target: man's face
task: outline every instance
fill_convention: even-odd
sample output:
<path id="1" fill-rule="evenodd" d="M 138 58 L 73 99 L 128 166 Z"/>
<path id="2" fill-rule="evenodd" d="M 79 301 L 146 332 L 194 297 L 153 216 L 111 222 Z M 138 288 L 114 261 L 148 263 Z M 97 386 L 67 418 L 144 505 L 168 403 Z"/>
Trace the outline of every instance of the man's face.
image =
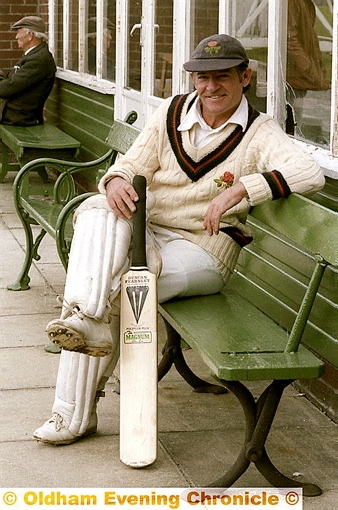
<path id="1" fill-rule="evenodd" d="M 103 36 L 103 49 L 105 52 L 109 50 L 111 46 L 112 38 L 112 33 L 110 29 L 104 29 Z M 89 41 L 92 45 L 97 46 L 97 43 L 96 38 L 89 38 Z"/>
<path id="2" fill-rule="evenodd" d="M 243 88 L 249 84 L 252 72 L 251 68 L 247 68 L 240 77 L 235 67 L 224 71 L 212 71 L 191 73 L 191 78 L 196 89 L 200 99 L 203 118 L 210 127 L 214 128 L 218 127 L 231 117 L 241 102 L 243 92 Z"/>
<path id="3" fill-rule="evenodd" d="M 16 39 L 18 44 L 18 47 L 22 49 L 25 52 L 30 47 L 32 39 L 32 33 L 28 32 L 27 34 L 25 28 L 19 28 L 17 31 L 16 35 Z"/>
<path id="4" fill-rule="evenodd" d="M 104 50 L 106 51 L 110 48 L 112 40 L 112 33 L 110 29 L 105 29 L 104 32 Z"/>

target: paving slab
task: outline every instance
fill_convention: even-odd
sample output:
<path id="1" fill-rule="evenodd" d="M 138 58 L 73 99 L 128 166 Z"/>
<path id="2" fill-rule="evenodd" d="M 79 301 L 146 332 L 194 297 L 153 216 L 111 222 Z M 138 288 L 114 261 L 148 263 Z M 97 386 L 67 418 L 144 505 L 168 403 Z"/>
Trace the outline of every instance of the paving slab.
<path id="1" fill-rule="evenodd" d="M 58 307 L 55 307 L 55 311 L 50 313 L 26 314 L 18 314 L 1 316 L 0 313 L 2 327 L 0 333 L 0 348 L 20 347 L 43 346 L 49 342 L 45 332 L 45 325 L 51 320 L 57 317 L 60 310 Z"/>
<path id="2" fill-rule="evenodd" d="M 0 449 L 1 462 L 4 472 L 1 478 L 1 486 L 9 487 L 120 487 L 187 487 L 187 481 L 175 463 L 160 446 L 156 465 L 140 470 L 135 470 L 123 465 L 119 459 L 119 438 L 117 434 L 113 436 L 98 436 L 91 438 L 87 438 L 85 448 L 80 442 L 73 444 L 71 448 L 50 446 L 36 443 L 32 441 L 17 442 L 13 451 L 13 443 L 0 443 Z"/>

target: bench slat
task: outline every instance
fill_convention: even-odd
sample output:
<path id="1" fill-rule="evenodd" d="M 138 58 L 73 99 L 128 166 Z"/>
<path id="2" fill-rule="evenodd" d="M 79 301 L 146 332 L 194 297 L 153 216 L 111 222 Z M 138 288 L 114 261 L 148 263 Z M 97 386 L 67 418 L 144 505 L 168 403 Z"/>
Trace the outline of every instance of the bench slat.
<path id="1" fill-rule="evenodd" d="M 81 144 L 79 141 L 62 131 L 52 124 L 45 123 L 45 124 L 34 126 L 0 126 L 0 137 L 6 145 L 16 152 L 17 147 L 47 149 L 74 148 L 79 148 Z"/>
<path id="2" fill-rule="evenodd" d="M 22 198 L 21 202 L 25 209 L 37 222 L 41 227 L 45 229 L 52 238 L 56 239 L 56 234 L 55 227 L 59 216 L 65 205 L 59 204 L 51 204 L 49 200 L 43 201 L 39 199 L 34 200 L 33 198 L 28 199 Z M 69 227 L 69 231 L 65 234 L 71 238 L 72 236 L 72 227 Z"/>
<path id="3" fill-rule="evenodd" d="M 318 377 L 322 373 L 323 363 L 302 345 L 297 353 L 284 353 L 287 337 L 287 333 L 274 322 L 233 290 L 228 289 L 224 295 L 218 294 L 171 301 L 160 305 L 160 312 L 190 346 L 197 350 L 204 361 L 219 378 L 226 380 L 250 380 L 293 379 Z M 206 309 L 208 313 L 208 320 L 206 324 Z"/>
<path id="4" fill-rule="evenodd" d="M 107 142 L 109 147 L 121 154 L 125 154 L 134 142 L 140 133 L 140 130 L 136 127 L 126 123 L 115 121 L 111 128 L 107 137 Z"/>
<path id="5" fill-rule="evenodd" d="M 302 196 L 296 194 L 292 194 L 286 199 L 281 199 L 271 202 L 267 202 L 253 208 L 250 214 L 251 217 L 256 219 L 275 230 L 279 234 L 283 235 L 313 254 L 320 254 L 326 261 L 335 266 L 338 266 L 338 213 L 330 210 Z M 337 235 L 332 234 L 336 231 Z"/>

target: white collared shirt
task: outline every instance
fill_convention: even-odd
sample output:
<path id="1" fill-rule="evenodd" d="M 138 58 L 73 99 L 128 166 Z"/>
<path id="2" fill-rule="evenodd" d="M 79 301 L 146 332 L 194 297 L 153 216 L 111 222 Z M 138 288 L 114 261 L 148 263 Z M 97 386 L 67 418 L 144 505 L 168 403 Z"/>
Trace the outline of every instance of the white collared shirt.
<path id="1" fill-rule="evenodd" d="M 196 148 L 202 148 L 212 141 L 212 139 L 216 137 L 220 131 L 230 124 L 242 125 L 243 132 L 246 128 L 248 121 L 248 103 L 246 97 L 243 95 L 239 106 L 230 118 L 220 126 L 214 129 L 209 126 L 202 117 L 199 98 L 194 102 L 190 109 L 178 128 L 179 131 L 189 131 L 190 141 Z"/>
<path id="2" fill-rule="evenodd" d="M 36 46 L 31 47 L 27 50 L 25 50 L 27 51 L 23 54 L 26 55 L 32 50 L 39 45 L 34 45 Z"/>

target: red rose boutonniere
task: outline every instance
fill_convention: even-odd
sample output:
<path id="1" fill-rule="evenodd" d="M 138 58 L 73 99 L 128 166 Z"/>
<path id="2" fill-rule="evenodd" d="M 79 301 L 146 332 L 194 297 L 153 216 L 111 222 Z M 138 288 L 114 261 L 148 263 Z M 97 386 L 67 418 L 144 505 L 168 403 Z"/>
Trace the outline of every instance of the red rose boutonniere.
<path id="1" fill-rule="evenodd" d="M 218 185 L 216 186 L 222 189 L 226 189 L 232 186 L 234 182 L 234 175 L 230 172 L 226 172 L 218 179 L 214 179 L 214 182 Z"/>

